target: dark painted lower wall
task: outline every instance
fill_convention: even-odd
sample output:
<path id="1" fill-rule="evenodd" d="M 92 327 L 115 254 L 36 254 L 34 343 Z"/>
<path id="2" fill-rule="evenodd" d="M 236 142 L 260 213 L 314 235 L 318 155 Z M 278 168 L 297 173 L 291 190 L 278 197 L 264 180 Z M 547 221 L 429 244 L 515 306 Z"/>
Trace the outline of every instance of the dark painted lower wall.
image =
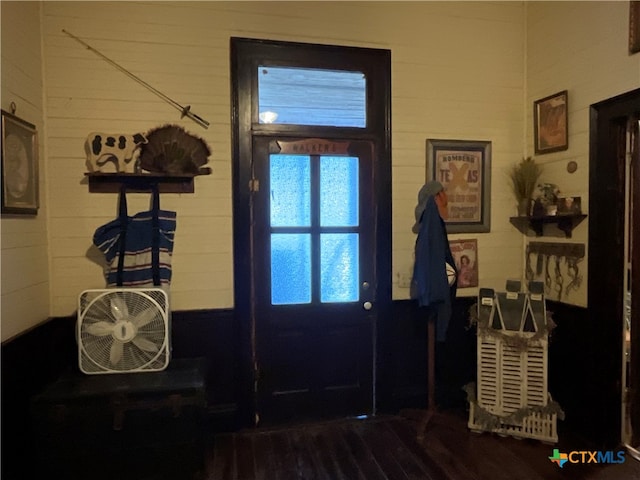
<path id="1" fill-rule="evenodd" d="M 565 420 L 559 423 L 559 427 L 569 429 L 576 437 L 581 437 L 594 445 L 598 445 L 604 449 L 605 445 L 600 440 L 601 433 L 594 419 L 599 416 L 597 405 L 604 390 L 601 386 L 602 378 L 595 374 L 593 367 L 594 355 L 594 333 L 591 328 L 587 309 L 552 301 L 547 301 L 547 308 L 556 326 L 550 336 L 548 360 L 549 364 L 549 390 L 554 400 L 559 403 L 565 413 Z M 601 345 L 600 349 L 606 349 L 606 345 Z M 612 448 L 613 444 L 606 447 Z"/>
<path id="2" fill-rule="evenodd" d="M 549 339 L 548 363 L 549 367 L 548 387 L 553 400 L 559 403 L 565 413 L 565 420 L 559 423 L 559 428 L 571 431 L 573 437 L 581 438 L 588 444 L 605 446 L 601 440 L 603 429 L 594 419 L 599 405 L 603 405 L 605 392 L 602 387 L 613 374 L 599 371 L 593 348 L 606 349 L 606 345 L 599 345 L 597 338 L 597 329 L 591 328 L 587 309 L 562 303 L 547 300 L 547 309 L 556 325 Z M 394 413 L 403 408 L 424 408 L 427 404 L 427 378 L 426 323 L 415 301 L 394 301 L 392 319 L 380 328 L 378 347 L 378 410 L 384 412 Z M 458 297 L 455 302 L 446 342 L 436 346 L 436 403 L 441 409 L 466 407 L 466 394 L 462 390 L 463 386 L 476 379 L 477 355 L 475 327 L 469 328 L 469 308 L 475 308 L 476 297 Z"/>
<path id="3" fill-rule="evenodd" d="M 3 344 L 1 350 L 2 440 L 1 438 L 2 478 L 15 479 L 30 478 L 25 476 L 25 466 L 32 464 L 34 450 L 32 426 L 30 421 L 29 402 L 31 396 L 41 391 L 46 384 L 53 381 L 74 362 L 77 355 L 74 333 L 75 318 L 59 318 L 42 324 Z"/>
<path id="4" fill-rule="evenodd" d="M 54 318 L 2 345 L 2 477 L 18 479 L 21 466 L 32 460 L 33 451 L 31 426 L 29 419 L 29 399 L 64 372 L 77 370 L 77 350 L 74 331 L 75 317 Z M 207 396 L 209 416 L 217 420 L 211 425 L 221 430 L 245 427 L 251 402 L 243 373 L 249 370 L 241 360 L 240 331 L 232 310 L 173 311 L 172 320 L 172 358 L 206 358 L 208 391 Z M 389 318 L 380 319 L 378 326 L 377 373 L 376 398 L 378 413 L 396 413 L 404 408 L 421 408 L 427 405 L 427 338 L 425 317 L 413 300 L 394 301 Z M 588 310 L 549 301 L 548 306 L 557 325 L 552 335 L 549 350 L 549 391 L 566 413 L 565 425 L 587 438 L 593 438 L 594 432 L 589 421 L 595 413 L 592 408 L 597 402 L 597 390 L 590 375 L 590 334 L 584 327 Z M 476 377 L 476 344 L 475 329 L 469 327 L 469 310 L 476 302 L 475 296 L 456 299 L 446 342 L 437 345 L 437 377 L 436 400 L 440 408 L 465 408 L 466 395 L 461 388 Z"/>
<path id="5" fill-rule="evenodd" d="M 77 346 L 75 340 L 75 316 L 51 319 L 11 340 L 2 344 L 1 384 L 2 400 L 2 478 L 19 480 L 25 477 L 25 465 L 30 465 L 34 460 L 34 438 L 30 417 L 30 398 L 66 372 L 80 372 L 77 363 Z M 178 311 L 172 313 L 172 358 L 204 358 L 207 369 L 207 397 L 209 420 L 213 428 L 220 430 L 236 428 L 236 402 L 237 338 L 233 310 L 203 310 L 199 311 Z"/>
<path id="6" fill-rule="evenodd" d="M 428 362 L 427 341 L 427 322 L 423 311 L 417 306 L 417 302 L 410 300 L 401 300 L 393 302 L 392 317 L 385 322 L 381 322 L 378 334 L 378 382 L 377 389 L 378 411 L 383 412 L 394 413 L 404 408 L 422 408 L 427 406 L 427 366 Z M 461 388 L 475 378 L 476 352 L 475 330 L 469 327 L 469 308 L 477 302 L 475 297 L 456 298 L 445 342 L 436 344 L 436 402 L 439 408 L 464 407 L 466 400 L 466 395 Z"/>

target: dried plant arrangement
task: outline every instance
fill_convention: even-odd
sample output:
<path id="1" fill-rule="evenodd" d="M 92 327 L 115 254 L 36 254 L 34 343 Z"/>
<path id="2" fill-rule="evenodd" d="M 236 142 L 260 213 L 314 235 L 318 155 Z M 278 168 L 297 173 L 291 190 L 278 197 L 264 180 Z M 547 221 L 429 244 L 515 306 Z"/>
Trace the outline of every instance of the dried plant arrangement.
<path id="1" fill-rule="evenodd" d="M 542 166 L 538 165 L 533 157 L 527 157 L 511 167 L 509 171 L 509 176 L 513 193 L 518 203 L 518 215 L 529 215 L 531 208 L 532 198 L 538 184 L 538 181 L 543 171 Z"/>

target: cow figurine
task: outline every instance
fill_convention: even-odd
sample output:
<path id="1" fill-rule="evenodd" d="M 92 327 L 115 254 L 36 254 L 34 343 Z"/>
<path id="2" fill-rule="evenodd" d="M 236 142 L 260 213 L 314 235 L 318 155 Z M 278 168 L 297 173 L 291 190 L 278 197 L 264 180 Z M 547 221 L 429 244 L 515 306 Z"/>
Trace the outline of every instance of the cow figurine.
<path id="1" fill-rule="evenodd" d="M 141 145 L 147 143 L 147 139 L 143 133 L 137 133 L 133 135 L 119 134 L 109 134 L 94 132 L 88 135 L 85 144 L 85 149 L 87 157 L 87 166 L 90 172 L 97 172 L 101 171 L 105 164 L 110 161 L 114 161 L 118 173 L 135 173 L 136 169 L 136 160 Z"/>

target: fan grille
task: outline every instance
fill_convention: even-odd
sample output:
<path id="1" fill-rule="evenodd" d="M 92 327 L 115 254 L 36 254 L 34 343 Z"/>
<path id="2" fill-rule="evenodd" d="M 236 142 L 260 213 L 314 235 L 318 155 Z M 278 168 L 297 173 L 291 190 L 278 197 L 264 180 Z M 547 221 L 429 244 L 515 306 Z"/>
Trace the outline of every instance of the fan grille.
<path id="1" fill-rule="evenodd" d="M 169 338 L 168 297 L 162 289 L 143 289 L 121 288 L 123 289 L 87 290 L 80 294 L 78 304 L 77 336 L 78 340 L 80 369 L 86 374 L 111 373 L 120 373 L 163 370 L 167 367 L 170 355 Z"/>

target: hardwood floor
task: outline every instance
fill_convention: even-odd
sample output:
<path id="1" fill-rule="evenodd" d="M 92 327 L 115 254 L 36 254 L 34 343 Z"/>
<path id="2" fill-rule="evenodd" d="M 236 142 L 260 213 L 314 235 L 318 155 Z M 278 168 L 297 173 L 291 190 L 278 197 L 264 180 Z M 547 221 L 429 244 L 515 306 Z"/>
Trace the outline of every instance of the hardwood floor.
<path id="1" fill-rule="evenodd" d="M 504 437 L 489 433 L 475 434 L 467 430 L 465 412 L 442 412 L 433 417 L 426 430 L 424 440 L 418 442 L 416 436 L 417 423 L 409 418 L 397 416 L 383 416 L 361 420 L 344 420 L 270 429 L 258 429 L 216 436 L 206 455 L 205 469 L 197 475 L 197 479 L 216 480 L 403 480 L 410 479 L 441 480 L 640 480 L 640 463 L 627 455 L 624 464 L 565 464 L 562 469 L 548 459 L 556 447 L 564 454 L 576 450 L 590 450 L 565 434 L 556 445 L 548 445 L 537 441 Z"/>
<path id="2" fill-rule="evenodd" d="M 499 436 L 491 433 L 476 434 L 468 431 L 466 412 L 452 410 L 439 413 L 432 418 L 421 441 L 417 440 L 418 417 L 404 416 L 379 416 L 362 420 L 348 419 L 276 428 L 249 429 L 235 433 L 205 435 L 202 442 L 133 450 L 125 449 L 116 454 L 100 448 L 94 456 L 82 455 L 56 462 L 40 462 L 38 475 L 6 476 L 10 480 L 61 478 L 70 480 L 371 480 L 640 480 L 640 462 L 627 455 L 623 464 L 580 464 L 566 463 L 562 469 L 548 459 L 556 448 L 562 453 L 594 450 L 560 428 L 558 445 L 549 445 L 538 441 Z M 167 439 L 147 438 L 146 443 Z M 77 445 L 68 445 L 71 450 L 81 447 Z"/>

